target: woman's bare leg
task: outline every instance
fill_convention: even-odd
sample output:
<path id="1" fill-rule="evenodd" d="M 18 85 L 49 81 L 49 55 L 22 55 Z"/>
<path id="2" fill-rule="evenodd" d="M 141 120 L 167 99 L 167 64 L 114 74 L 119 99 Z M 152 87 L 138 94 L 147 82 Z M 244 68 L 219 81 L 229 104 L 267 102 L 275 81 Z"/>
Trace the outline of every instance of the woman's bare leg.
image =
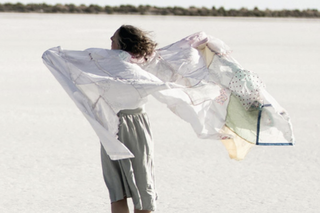
<path id="1" fill-rule="evenodd" d="M 122 200 L 121 200 L 111 203 L 111 207 L 112 213 L 129 213 L 129 209 L 127 203 L 127 199 L 125 198 Z"/>
<path id="2" fill-rule="evenodd" d="M 134 213 L 151 213 L 151 211 L 147 210 L 138 210 L 136 209 L 135 208 Z"/>

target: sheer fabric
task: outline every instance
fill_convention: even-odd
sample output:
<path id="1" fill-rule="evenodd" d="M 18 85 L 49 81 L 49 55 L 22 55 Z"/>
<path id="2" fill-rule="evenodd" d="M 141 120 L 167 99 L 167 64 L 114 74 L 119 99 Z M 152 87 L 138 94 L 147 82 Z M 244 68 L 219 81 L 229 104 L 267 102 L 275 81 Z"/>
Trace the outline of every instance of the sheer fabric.
<path id="1" fill-rule="evenodd" d="M 291 123 L 287 113 L 272 97 L 266 90 L 265 86 L 256 73 L 246 70 L 234 59 L 230 55 L 230 48 L 220 40 L 201 32 L 189 36 L 177 42 L 155 51 L 154 55 L 147 61 L 134 59 L 125 51 L 93 48 L 82 51 L 63 50 L 59 47 L 47 50 L 43 55 L 44 62 L 86 117 L 99 137 L 108 155 L 114 160 L 134 157 L 126 147 L 117 139 L 118 123 L 117 113 L 123 109 L 134 109 L 140 107 L 146 103 L 148 95 L 153 95 L 161 102 L 165 103 L 172 112 L 190 124 L 200 138 L 208 138 L 216 140 L 222 140 L 229 153 L 230 158 L 242 160 L 253 145 L 294 145 L 294 140 Z"/>

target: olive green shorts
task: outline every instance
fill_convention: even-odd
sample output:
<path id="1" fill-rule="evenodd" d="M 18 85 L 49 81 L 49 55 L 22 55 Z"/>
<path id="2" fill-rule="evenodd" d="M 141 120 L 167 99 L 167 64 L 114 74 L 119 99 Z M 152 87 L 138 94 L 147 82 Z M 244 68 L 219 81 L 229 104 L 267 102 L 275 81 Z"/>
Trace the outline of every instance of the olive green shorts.
<path id="1" fill-rule="evenodd" d="M 101 145 L 101 157 L 104 180 L 109 191 L 111 202 L 119 201 L 125 198 L 132 198 L 135 209 L 154 211 L 156 206 L 155 201 L 157 197 L 155 189 L 154 162 L 153 163 L 154 156 L 153 151 L 154 147 L 149 122 L 147 115 L 141 108 L 133 110 L 123 110 L 118 113 L 118 116 L 120 121 L 119 125 L 118 138 L 134 155 L 134 158 L 113 161 L 109 157 Z"/>

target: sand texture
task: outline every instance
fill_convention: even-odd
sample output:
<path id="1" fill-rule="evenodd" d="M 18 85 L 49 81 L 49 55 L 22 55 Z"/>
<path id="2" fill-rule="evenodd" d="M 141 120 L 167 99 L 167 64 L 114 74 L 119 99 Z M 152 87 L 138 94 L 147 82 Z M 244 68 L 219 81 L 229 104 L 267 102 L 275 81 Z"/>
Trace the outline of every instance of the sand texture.
<path id="1" fill-rule="evenodd" d="M 159 197 L 157 212 L 174 213 L 200 212 L 205 213 L 317 213 L 320 208 L 320 163 L 319 159 L 320 147 L 320 115 L 318 111 L 320 104 L 320 71 L 320 19 L 204 18 L 192 17 L 92 15 L 31 14 L 0 13 L 0 130 L 0 212 L 7 213 L 111 213 L 108 193 L 103 181 L 100 163 L 100 146 L 98 138 L 77 108 L 42 62 L 41 55 L 45 50 L 55 46 L 61 46 L 65 49 L 82 50 L 91 47 L 110 48 L 110 38 L 115 30 L 122 24 L 132 24 L 152 32 L 160 47 L 169 44 L 197 31 L 203 31 L 225 41 L 233 50 L 233 56 L 247 69 L 257 72 L 267 85 L 267 89 L 289 113 L 291 117 L 297 143 L 295 147 L 254 147 L 243 161 L 230 160 L 221 142 L 197 139 L 190 126 L 171 113 L 166 107 L 151 98 L 147 106 L 156 145 L 156 174 Z"/>

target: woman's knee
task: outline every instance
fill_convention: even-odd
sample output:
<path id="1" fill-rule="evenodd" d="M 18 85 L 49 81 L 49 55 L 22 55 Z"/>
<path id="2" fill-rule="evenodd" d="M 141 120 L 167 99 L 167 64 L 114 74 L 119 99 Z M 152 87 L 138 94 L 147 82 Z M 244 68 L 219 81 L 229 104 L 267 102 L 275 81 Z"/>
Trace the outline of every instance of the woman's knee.
<path id="1" fill-rule="evenodd" d="M 111 204 L 112 213 L 129 213 L 129 211 L 127 203 L 127 199 L 125 197 L 124 199 L 113 202 Z"/>
<path id="2" fill-rule="evenodd" d="M 136 209 L 135 208 L 134 213 L 151 213 L 151 211 L 147 210 L 138 210 Z"/>

